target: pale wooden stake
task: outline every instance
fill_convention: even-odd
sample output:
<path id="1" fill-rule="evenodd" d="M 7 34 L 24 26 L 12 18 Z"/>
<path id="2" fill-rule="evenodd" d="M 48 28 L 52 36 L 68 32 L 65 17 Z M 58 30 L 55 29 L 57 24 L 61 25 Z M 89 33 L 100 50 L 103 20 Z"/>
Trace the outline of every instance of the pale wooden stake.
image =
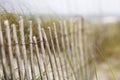
<path id="1" fill-rule="evenodd" d="M 30 53 L 30 58 L 31 68 L 32 80 L 35 80 L 35 69 L 34 64 L 35 66 L 34 61 L 33 50 L 33 46 L 32 33 L 32 21 L 29 21 L 29 45 L 30 49 L 29 47 Z"/>
<path id="2" fill-rule="evenodd" d="M 66 22 L 64 19 L 63 25 L 64 24 L 63 28 L 64 26 L 64 33 L 66 44 L 67 51 L 69 56 L 68 56 L 70 60 L 72 60 L 71 55 L 70 47 L 69 42 L 68 35 L 67 31 L 68 33 L 67 28 Z"/>
<path id="3" fill-rule="evenodd" d="M 15 48 L 17 60 L 17 62 L 19 75 L 20 80 L 21 80 L 25 79 L 23 77 L 22 64 L 21 59 L 20 52 L 18 44 L 17 34 L 16 31 L 16 27 L 14 23 L 12 26 L 13 36 L 13 38 L 15 45 L 16 50 Z"/>
<path id="4" fill-rule="evenodd" d="M 71 18 L 70 23 L 70 39 L 71 43 L 70 41 L 71 45 L 71 51 L 72 53 L 71 54 L 72 60 L 75 66 L 73 67 L 76 67 L 75 61 L 76 62 L 74 57 L 75 57 L 74 42 L 74 39 L 73 34 L 74 36 L 73 29 L 73 20 Z"/>
<path id="5" fill-rule="evenodd" d="M 49 34 L 50 36 L 51 42 L 53 53 L 54 58 L 55 60 L 55 64 L 57 72 L 58 79 L 56 80 L 60 79 L 58 80 L 61 80 L 60 73 L 58 67 L 57 60 L 57 56 L 54 45 L 53 38 L 52 34 L 51 29 L 52 28 L 48 27 Z"/>
<path id="6" fill-rule="evenodd" d="M 84 50 L 85 50 L 84 54 L 85 64 L 84 62 L 85 72 L 85 79 L 88 80 L 89 78 L 89 73 L 90 75 L 89 70 L 89 64 L 88 61 L 89 63 L 88 55 L 90 58 L 90 55 L 88 53 L 88 48 L 90 39 L 90 37 L 88 42 L 88 39 L 87 34 L 84 33 Z M 90 51 L 89 53 L 91 54 Z M 85 32 L 86 32 L 86 31 L 85 30 Z"/>
<path id="7" fill-rule="evenodd" d="M 70 70 L 69 68 L 70 73 L 69 71 L 70 75 L 69 73 L 69 77 L 72 73 L 75 78 L 75 73 L 73 69 L 74 69 L 71 61 L 72 59 L 71 54 L 69 41 L 67 28 L 66 22 L 65 19 L 63 23 L 64 25 L 64 31 L 66 44 L 67 52 L 68 58 L 68 62 L 70 66 L 69 65 Z"/>
<path id="8" fill-rule="evenodd" d="M 40 56 L 39 53 L 40 55 L 37 43 L 36 37 L 34 35 L 33 39 L 35 46 L 36 50 L 36 54 L 38 63 L 39 71 L 41 80 L 45 79 L 44 78 L 42 75 L 42 74 L 41 70 L 42 72 L 41 68 L 42 70 L 40 63 L 41 65 L 42 60 L 41 62 Z"/>
<path id="9" fill-rule="evenodd" d="M 71 53 L 72 51 L 71 55 L 74 67 L 73 65 L 74 69 L 74 71 L 76 75 L 75 75 L 77 79 L 77 76 L 76 72 L 78 72 L 77 67 L 78 69 L 77 65 L 77 61 L 78 63 L 77 58 L 77 52 L 75 50 L 74 38 L 75 34 L 74 36 L 75 32 L 74 34 L 74 28 L 72 28 L 76 26 L 73 26 L 73 19 L 70 19 L 70 39 L 71 43 L 70 41 L 71 45 Z M 78 75 L 79 77 L 79 74 Z"/>
<path id="10" fill-rule="evenodd" d="M 79 49 L 80 57 L 81 61 L 80 59 L 82 70 L 82 74 L 81 72 L 82 78 L 82 80 L 85 80 L 85 75 L 84 71 L 85 73 L 84 64 L 85 64 L 84 59 L 84 53 L 85 55 L 84 50 L 84 34 L 83 21 L 81 17 L 78 19 L 78 30 L 80 30 L 78 33 L 79 37 L 78 35 L 79 40 L 78 44 L 79 42 Z"/>
<path id="11" fill-rule="evenodd" d="M 82 68 L 81 64 L 80 55 L 79 57 L 80 50 L 79 52 L 79 48 L 78 44 L 79 46 L 78 37 L 77 30 L 78 32 L 77 27 L 75 24 L 74 30 L 74 34 L 75 32 L 74 37 L 74 41 L 76 54 L 77 63 L 76 64 L 77 68 L 76 69 L 77 79 L 81 79 Z"/>
<path id="12" fill-rule="evenodd" d="M 42 32 L 44 40 L 45 40 L 45 44 L 48 50 L 48 55 L 49 59 L 52 72 L 53 80 L 55 80 L 55 76 L 54 67 L 54 57 L 53 59 L 52 55 L 49 45 L 46 34 L 43 28 L 42 27 Z"/>
<path id="13" fill-rule="evenodd" d="M 2 61 L 3 71 L 5 80 L 9 80 L 9 78 L 7 66 L 6 57 L 4 45 L 3 38 L 2 30 L 1 25 L 0 23 L 0 56 L 2 57 L 0 57 Z"/>
<path id="14" fill-rule="evenodd" d="M 63 56 L 64 58 L 62 59 L 64 59 L 65 71 L 66 74 L 65 73 L 64 76 L 66 75 L 66 77 L 68 80 L 68 68 L 67 59 L 66 52 L 64 39 L 63 26 L 62 22 L 60 20 L 59 25 L 60 23 L 60 29 L 61 41 L 63 52 L 64 55 Z"/>
<path id="15" fill-rule="evenodd" d="M 11 44 L 11 40 L 10 31 L 9 24 L 8 20 L 5 20 L 4 23 L 6 32 L 7 44 L 8 49 L 9 53 L 10 65 L 11 77 L 12 80 L 15 80 L 14 71 L 13 58 L 13 54 Z"/>
<path id="16" fill-rule="evenodd" d="M 25 40 L 24 35 L 24 28 L 23 19 L 20 15 L 19 28 L 20 26 L 20 35 L 21 39 L 20 37 L 21 41 L 22 50 L 24 61 L 25 72 L 26 74 L 27 80 L 30 80 L 30 76 L 28 66 L 28 64 L 26 52 Z"/>
<path id="17" fill-rule="evenodd" d="M 37 20 L 37 24 L 38 26 L 37 27 L 39 36 L 41 48 L 42 53 L 42 57 L 44 65 L 46 72 L 46 74 L 47 80 L 49 80 L 49 75 L 47 66 L 46 59 L 44 46 L 43 39 L 42 35 L 41 30 L 40 20 L 38 18 Z"/>
<path id="18" fill-rule="evenodd" d="M 62 54 L 60 50 L 60 45 L 59 44 L 57 32 L 55 23 L 53 23 L 54 27 L 53 25 L 54 29 L 54 34 L 56 43 L 58 54 L 58 56 L 60 64 L 61 73 L 61 77 L 65 80 L 64 74 L 63 70 L 64 70 L 62 63 L 64 60 L 62 60 L 61 56 Z"/>

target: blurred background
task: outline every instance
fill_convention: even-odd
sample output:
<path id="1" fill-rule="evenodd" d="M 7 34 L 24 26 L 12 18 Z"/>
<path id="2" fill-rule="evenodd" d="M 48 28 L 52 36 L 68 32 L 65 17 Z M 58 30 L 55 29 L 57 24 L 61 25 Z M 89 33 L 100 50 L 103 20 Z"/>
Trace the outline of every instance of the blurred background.
<path id="1" fill-rule="evenodd" d="M 56 19 L 67 18 L 68 18 L 80 16 L 84 17 L 85 23 L 86 26 L 93 27 L 97 30 L 94 32 L 96 43 L 96 61 L 98 80 L 113 80 L 116 78 L 116 80 L 120 80 L 120 38 L 120 0 L 0 0 L 0 19 L 3 19 L 3 14 L 10 18 L 10 17 L 12 18 L 17 14 L 29 16 L 42 16 L 45 20 L 43 21 L 50 20 L 54 17 L 55 21 Z M 100 54 L 104 55 L 102 56 L 98 55 Z M 114 76 L 115 78 L 113 78 L 113 74 Z M 89 29 L 91 29 L 90 27 Z M 95 78 L 94 80 L 96 80 Z"/>

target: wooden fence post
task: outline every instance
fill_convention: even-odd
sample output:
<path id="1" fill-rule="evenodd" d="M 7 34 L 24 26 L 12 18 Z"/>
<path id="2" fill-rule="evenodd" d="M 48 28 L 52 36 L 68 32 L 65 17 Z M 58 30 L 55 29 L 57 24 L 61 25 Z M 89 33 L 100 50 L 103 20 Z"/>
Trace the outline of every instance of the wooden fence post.
<path id="1" fill-rule="evenodd" d="M 69 71 L 70 69 L 70 74 L 73 74 L 74 77 L 76 77 L 73 66 L 71 60 L 72 60 L 71 55 L 70 46 L 69 41 L 67 28 L 66 22 L 65 19 L 63 23 L 64 25 L 64 31 L 66 44 L 67 51 L 68 59 L 69 69 L 70 67 Z M 69 76 L 70 76 L 70 75 L 69 74 Z"/>
<path id="2" fill-rule="evenodd" d="M 76 69 L 76 62 L 75 64 L 76 60 L 75 62 L 75 56 L 74 43 L 74 35 L 73 24 L 73 20 L 71 18 L 70 23 L 70 39 L 71 43 L 70 41 L 71 45 L 71 55 L 74 66 Z"/>
<path id="3" fill-rule="evenodd" d="M 9 53 L 10 64 L 11 78 L 13 80 L 15 80 L 14 71 L 13 59 L 13 55 L 12 52 L 13 54 L 12 50 L 11 39 L 10 33 L 10 29 L 9 25 L 8 20 L 5 20 L 4 23 L 6 32 L 7 44 L 8 49 Z"/>
<path id="4" fill-rule="evenodd" d="M 84 31 L 83 20 L 81 16 L 78 20 L 78 24 L 77 27 L 78 25 L 78 30 L 80 30 L 78 33 L 79 37 L 78 35 L 78 39 L 79 43 L 78 41 L 79 45 L 78 44 L 79 48 L 78 51 L 79 49 L 79 53 L 81 65 L 82 70 L 81 68 L 81 74 L 82 80 L 85 80 L 85 72 L 84 74 L 85 70 L 84 66 L 85 62 L 84 59 L 85 61 L 84 54 L 85 56 L 84 47 Z"/>
<path id="5" fill-rule="evenodd" d="M 20 37 L 21 41 L 22 50 L 24 61 L 25 72 L 26 74 L 27 80 L 30 80 L 30 76 L 28 66 L 28 64 L 26 52 L 25 40 L 24 35 L 24 28 L 23 19 L 20 15 L 19 28 L 20 26 L 20 35 L 21 39 Z"/>
<path id="6" fill-rule="evenodd" d="M 58 38 L 57 34 L 56 27 L 55 23 L 53 23 L 54 27 L 53 25 L 54 29 L 54 33 L 56 44 L 58 52 L 58 56 L 60 64 L 61 72 L 61 77 L 65 80 L 65 77 L 62 75 L 64 75 L 62 63 L 61 55 L 59 55 L 63 53 L 60 52 L 60 48 Z"/>
<path id="7" fill-rule="evenodd" d="M 43 65 L 40 65 L 42 61 L 41 61 L 40 57 L 39 53 L 40 55 L 37 43 L 36 37 L 34 35 L 33 39 L 35 46 L 36 50 L 36 54 L 38 63 L 39 68 L 40 78 L 42 80 L 44 79 L 42 75 L 41 68 L 42 70 L 41 66 Z"/>
<path id="8" fill-rule="evenodd" d="M 29 47 L 30 53 L 30 58 L 31 68 L 32 80 L 35 80 L 35 69 L 34 64 L 35 66 L 34 61 L 33 50 L 33 46 L 32 33 L 32 21 L 29 21 L 29 43 L 30 49 Z"/>
<path id="9" fill-rule="evenodd" d="M 49 34 L 50 36 L 51 42 L 53 53 L 53 54 L 55 61 L 56 71 L 57 69 L 58 80 L 61 80 L 60 73 L 58 67 L 59 69 L 57 62 L 57 54 L 56 54 L 54 45 L 53 38 L 52 34 L 51 29 L 52 28 L 48 27 Z"/>
<path id="10" fill-rule="evenodd" d="M 25 79 L 23 77 L 22 65 L 21 60 L 20 52 L 18 44 L 18 41 L 17 37 L 16 28 L 15 24 L 12 24 L 13 36 L 13 38 L 15 45 L 16 50 L 15 48 L 17 60 L 17 62 L 19 75 L 20 80 L 21 80 Z"/>
<path id="11" fill-rule="evenodd" d="M 38 26 L 37 27 L 39 36 L 41 48 L 42 54 L 43 63 L 46 71 L 46 74 L 47 80 L 49 80 L 49 76 L 47 66 L 45 53 L 44 47 L 43 38 L 41 31 L 41 29 L 40 20 L 38 18 L 37 23 Z"/>
<path id="12" fill-rule="evenodd" d="M 48 50 L 48 55 L 50 63 L 51 70 L 52 72 L 53 80 L 55 80 L 54 65 L 53 66 L 54 62 L 53 63 L 54 60 L 52 56 L 52 55 L 49 45 L 46 34 L 43 28 L 42 27 L 42 32 L 44 40 L 45 40 L 45 44 Z"/>
<path id="13" fill-rule="evenodd" d="M 65 66 L 66 77 L 68 80 L 68 69 L 67 58 L 65 48 L 64 36 L 63 31 L 63 25 L 61 21 L 59 22 L 60 26 L 60 32 L 61 38 L 60 36 L 61 40 L 61 41 L 63 52 L 64 56 L 63 54 L 64 59 L 63 57 Z M 65 77 L 65 74 L 64 75 Z"/>
<path id="14" fill-rule="evenodd" d="M 9 80 L 8 69 L 7 68 L 6 57 L 4 45 L 3 38 L 2 30 L 1 25 L 0 23 L 0 56 L 2 57 L 0 57 L 2 61 L 1 60 L 2 63 L 4 76 L 5 80 Z"/>
<path id="15" fill-rule="evenodd" d="M 73 63 L 74 67 L 73 65 L 74 69 L 74 73 L 76 74 L 76 78 L 77 80 L 79 75 L 80 77 L 79 73 L 77 75 L 77 72 L 79 72 L 78 68 L 78 62 L 77 64 L 78 60 L 77 56 L 78 58 L 77 53 L 77 52 L 75 48 L 75 42 L 77 45 L 77 41 L 75 41 L 77 36 L 76 32 L 77 34 L 76 28 L 77 27 L 72 24 L 74 23 L 72 18 L 70 21 L 70 37 L 71 43 L 70 41 L 71 45 L 71 51 L 72 53 L 71 54 Z M 75 30 L 75 31 L 74 32 L 74 30 Z"/>

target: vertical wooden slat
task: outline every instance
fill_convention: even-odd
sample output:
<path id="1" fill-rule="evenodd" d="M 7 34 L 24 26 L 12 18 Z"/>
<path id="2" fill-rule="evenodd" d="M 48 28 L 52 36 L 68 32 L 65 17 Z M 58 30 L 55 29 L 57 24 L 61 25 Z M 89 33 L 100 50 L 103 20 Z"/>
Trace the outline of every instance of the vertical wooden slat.
<path id="1" fill-rule="evenodd" d="M 88 53 L 88 47 L 89 43 L 88 42 L 90 41 L 90 37 L 89 40 L 87 36 L 87 31 L 88 31 L 86 26 L 84 26 L 84 21 L 82 17 L 81 19 L 81 25 L 83 28 L 83 33 L 82 31 L 83 37 L 83 44 L 84 56 L 83 54 L 84 60 L 84 72 L 85 80 L 90 79 L 88 78 L 89 74 L 89 70 L 88 67 L 89 69 L 88 58 L 89 54 Z"/>
<path id="2" fill-rule="evenodd" d="M 74 57 L 75 57 L 74 42 L 74 39 L 73 34 L 74 36 L 73 29 L 73 20 L 71 18 L 70 23 L 70 39 L 71 43 L 70 41 L 71 45 L 71 51 L 72 53 L 71 54 L 72 60 L 74 64 L 74 68 L 76 66 L 75 62 L 76 62 Z"/>
<path id="3" fill-rule="evenodd" d="M 42 27 L 42 31 L 43 37 L 45 41 L 46 46 L 48 50 L 48 53 L 50 64 L 52 72 L 53 79 L 51 80 L 55 80 L 55 76 L 54 67 L 54 57 L 53 59 L 52 55 L 49 44 L 47 38 L 46 34 L 43 28 Z"/>
<path id="4" fill-rule="evenodd" d="M 44 46 L 43 39 L 42 35 L 41 30 L 40 20 L 38 18 L 37 21 L 37 25 L 39 26 L 37 26 L 39 37 L 41 44 L 40 42 L 42 54 L 43 63 L 45 68 L 47 80 L 49 80 L 49 75 L 47 66 L 46 59 Z"/>
<path id="5" fill-rule="evenodd" d="M 62 54 L 60 50 L 60 45 L 59 44 L 57 32 L 55 23 L 53 23 L 54 27 L 54 33 L 56 44 L 58 52 L 58 56 L 60 63 L 61 73 L 62 71 L 61 78 L 63 78 L 65 80 L 63 69 L 64 69 L 62 65 L 62 61 L 65 61 L 61 59 L 61 54 Z"/>
<path id="6" fill-rule="evenodd" d="M 35 46 L 36 50 L 36 54 L 38 63 L 39 68 L 40 78 L 42 80 L 44 79 L 42 75 L 42 74 L 41 70 L 42 72 L 41 68 L 42 70 L 40 63 L 41 65 L 42 60 L 41 62 L 40 56 L 39 53 L 40 55 L 37 43 L 36 37 L 34 35 L 33 39 Z"/>
<path id="7" fill-rule="evenodd" d="M 78 38 L 78 34 L 77 25 L 75 25 L 74 28 L 74 42 L 75 46 L 76 56 L 77 64 L 76 62 L 77 70 L 76 68 L 77 73 L 76 71 L 77 77 L 77 79 L 81 79 L 82 68 L 81 64 L 80 55 L 79 57 L 80 50 L 79 52 L 79 48 L 78 44 L 79 46 Z"/>
<path id="8" fill-rule="evenodd" d="M 83 36 L 84 34 L 83 21 L 81 17 L 78 19 L 78 30 L 80 30 L 78 33 L 79 37 L 78 35 L 79 41 L 78 39 L 79 43 L 78 41 L 79 45 L 79 50 L 78 48 L 79 52 L 80 56 L 79 54 L 81 61 L 80 59 L 82 69 L 80 70 L 82 70 L 81 74 L 82 78 L 82 80 L 85 80 L 85 76 L 84 71 L 85 71 L 83 65 L 84 67 L 85 62 L 84 61 L 84 37 Z"/>
<path id="9" fill-rule="evenodd" d="M 78 38 L 79 36 L 79 40 L 80 42 L 79 41 L 80 49 L 80 53 L 82 64 L 83 67 L 84 63 L 84 31 L 82 18 L 80 18 L 79 20 L 78 27 L 79 31 L 80 30 L 78 34 L 79 35 Z"/>
<path id="10" fill-rule="evenodd" d="M 57 54 L 56 54 L 54 45 L 53 38 L 52 34 L 51 29 L 49 26 L 48 29 L 50 37 L 52 47 L 54 59 L 55 59 L 55 64 L 57 72 L 58 79 L 56 80 L 60 79 L 58 80 L 61 80 L 60 73 L 58 67 L 59 69 L 57 62 Z"/>
<path id="11" fill-rule="evenodd" d="M 13 55 L 11 41 L 10 30 L 8 20 L 5 20 L 4 23 L 6 32 L 7 44 L 8 49 L 9 53 L 10 64 L 11 78 L 13 80 L 15 80 L 14 71 L 13 59 Z"/>
<path id="12" fill-rule="evenodd" d="M 29 47 L 30 53 L 30 57 L 31 69 L 32 76 L 32 80 L 35 80 L 35 69 L 34 64 L 35 66 L 34 61 L 33 50 L 33 46 L 32 33 L 32 21 L 29 21 L 29 45 L 30 49 Z"/>
<path id="13" fill-rule="evenodd" d="M 1 25 L 0 23 L 0 54 L 1 58 L 0 56 L 3 68 L 3 71 L 5 80 L 9 80 L 8 71 L 7 67 L 6 58 L 4 46 L 3 37 Z"/>
<path id="14" fill-rule="evenodd" d="M 13 34 L 13 38 L 15 45 L 16 50 L 15 48 L 17 60 L 17 62 L 19 75 L 20 80 L 21 80 L 25 79 L 23 77 L 22 64 L 21 59 L 20 52 L 18 44 L 17 34 L 16 31 L 16 27 L 14 23 L 12 26 Z"/>
<path id="15" fill-rule="evenodd" d="M 89 61 L 90 66 L 90 70 L 89 68 L 90 71 L 89 76 L 90 74 L 90 79 L 92 79 L 93 74 L 94 76 L 93 72 L 94 74 L 94 69 L 95 59 L 95 55 L 94 54 L 96 53 L 95 48 L 96 47 L 95 40 L 95 35 L 94 37 L 93 35 L 89 37 L 92 39 L 90 39 L 88 47 L 89 47 L 90 53 L 91 53 L 89 58 L 90 62 Z M 96 73 L 96 77 L 97 79 L 97 75 Z"/>
<path id="16" fill-rule="evenodd" d="M 88 80 L 89 78 L 89 72 L 90 74 L 89 70 L 90 72 L 89 67 L 89 58 L 91 53 L 89 51 L 89 55 L 88 53 L 88 49 L 90 38 L 88 39 L 86 32 L 87 33 L 85 30 L 84 37 L 84 46 L 85 50 L 84 48 L 85 52 L 84 56 L 85 62 L 84 66 L 85 68 L 85 80 Z M 89 57 L 88 58 L 88 56 L 89 56 Z"/>
<path id="17" fill-rule="evenodd" d="M 25 40 L 24 35 L 24 28 L 23 19 L 20 15 L 19 28 L 20 26 L 20 35 L 21 39 L 20 37 L 21 41 L 22 50 L 24 61 L 25 72 L 26 74 L 27 80 L 30 80 L 29 69 L 28 68 L 28 64 L 26 52 Z"/>
<path id="18" fill-rule="evenodd" d="M 72 61 L 70 48 L 68 35 L 67 27 L 65 19 L 63 23 L 64 23 L 64 31 L 66 44 L 67 51 L 68 57 L 68 62 L 70 66 L 69 65 L 70 70 L 69 68 L 69 73 L 74 75 L 75 78 L 75 73 L 73 69 L 73 66 L 71 61 L 71 59 Z M 70 74 L 69 76 L 71 77 Z"/>
<path id="19" fill-rule="evenodd" d="M 65 65 L 66 78 L 68 79 L 68 68 L 67 59 L 66 52 L 64 39 L 63 28 L 62 22 L 61 21 L 59 22 L 60 26 L 60 30 L 61 38 L 61 42 L 63 51 L 63 55 L 64 59 L 63 57 Z M 65 74 L 64 75 L 65 77 Z"/>
<path id="20" fill-rule="evenodd" d="M 65 20 L 63 21 L 64 27 L 63 25 L 64 29 L 64 32 L 66 44 L 66 47 L 68 54 L 69 59 L 72 60 L 71 55 L 70 47 L 69 42 L 68 35 L 67 31 L 68 33 L 67 28 L 66 21 Z"/>
<path id="21" fill-rule="evenodd" d="M 77 74 L 79 77 L 79 74 L 75 72 L 79 72 L 78 71 L 77 63 L 78 65 L 77 61 L 78 63 L 77 58 L 77 52 L 75 50 L 74 38 L 75 34 L 74 30 L 75 26 L 73 26 L 73 19 L 70 19 L 70 39 L 71 43 L 70 41 L 71 45 L 71 50 L 72 54 L 71 52 L 72 61 L 74 66 L 73 65 L 74 69 L 74 71 L 76 76 L 75 80 L 77 78 Z M 73 27 L 74 27 L 74 28 L 73 29 Z"/>

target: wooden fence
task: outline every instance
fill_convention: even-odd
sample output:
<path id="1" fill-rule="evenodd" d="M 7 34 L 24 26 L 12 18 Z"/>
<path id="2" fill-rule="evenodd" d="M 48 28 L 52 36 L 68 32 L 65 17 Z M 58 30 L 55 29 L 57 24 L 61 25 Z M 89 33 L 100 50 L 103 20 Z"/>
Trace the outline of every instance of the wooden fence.
<path id="1" fill-rule="evenodd" d="M 2 72 L 0 76 L 0 79 L 10 80 L 25 80 L 23 79 L 32 80 L 90 80 L 92 72 L 92 65 L 90 64 L 90 60 L 92 57 L 93 49 L 94 48 L 90 46 L 93 45 L 92 38 L 89 34 L 88 36 L 85 29 L 83 23 L 84 23 L 82 18 L 78 18 L 77 20 L 72 19 L 69 23 L 70 26 L 67 26 L 66 21 L 60 21 L 59 25 L 60 25 L 59 31 L 55 28 L 58 27 L 55 23 L 53 23 L 53 27 L 43 28 L 41 28 L 41 23 L 39 19 L 37 19 L 37 26 L 32 26 L 32 21 L 27 21 L 29 22 L 28 29 L 28 33 L 24 33 L 24 22 L 22 17 L 20 17 L 19 24 L 19 26 L 15 26 L 17 25 L 15 24 L 10 25 L 8 20 L 4 20 L 4 26 L 0 24 L 0 57 L 1 65 L 2 69 L 0 71 Z M 33 32 L 33 27 L 37 27 L 38 36 L 35 36 Z M 25 35 L 27 35 L 28 38 L 26 42 L 26 40 Z M 16 28 L 20 27 L 19 28 L 19 34 Z M 50 42 L 48 41 L 48 35 L 50 39 Z M 47 36 L 46 34 L 46 30 L 48 34 Z M 4 27 L 4 32 L 3 30 Z"/>

